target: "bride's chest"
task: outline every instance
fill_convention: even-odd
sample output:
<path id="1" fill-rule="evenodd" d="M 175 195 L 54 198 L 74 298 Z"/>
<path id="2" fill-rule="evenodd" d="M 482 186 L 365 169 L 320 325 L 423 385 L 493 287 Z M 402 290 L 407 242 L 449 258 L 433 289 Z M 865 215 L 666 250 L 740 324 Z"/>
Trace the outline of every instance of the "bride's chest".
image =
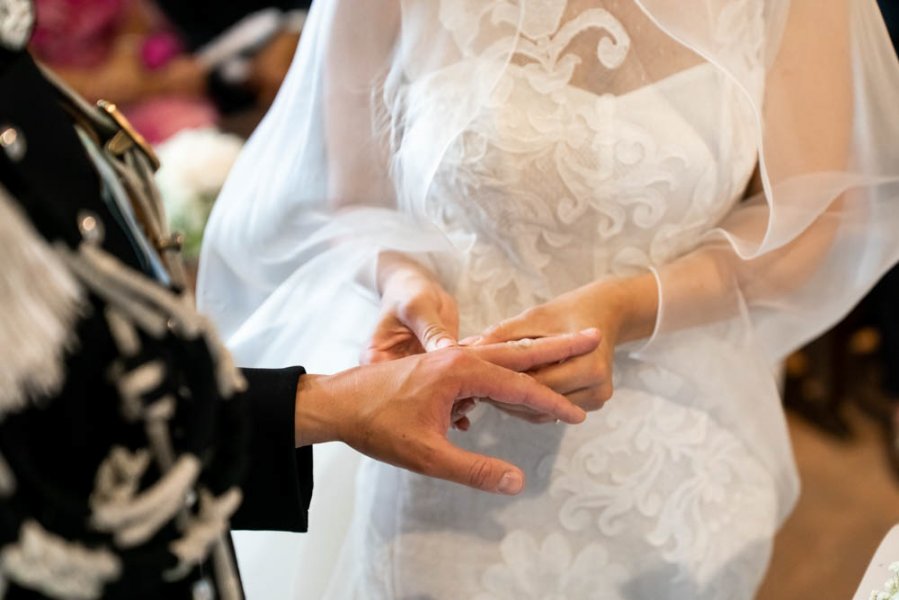
<path id="1" fill-rule="evenodd" d="M 564 81 L 555 82 L 523 68 L 509 67 L 491 95 L 449 144 L 436 169 L 434 182 L 420 209 L 447 228 L 464 229 L 483 237 L 512 242 L 537 235 L 554 245 L 602 243 L 607 249 L 617 245 L 643 248 L 651 254 L 646 262 L 664 261 L 675 248 L 659 240 L 695 235 L 715 225 L 740 197 L 756 163 L 752 115 L 740 110 L 740 100 L 709 64 L 683 70 L 651 86 L 620 95 L 590 93 Z"/>

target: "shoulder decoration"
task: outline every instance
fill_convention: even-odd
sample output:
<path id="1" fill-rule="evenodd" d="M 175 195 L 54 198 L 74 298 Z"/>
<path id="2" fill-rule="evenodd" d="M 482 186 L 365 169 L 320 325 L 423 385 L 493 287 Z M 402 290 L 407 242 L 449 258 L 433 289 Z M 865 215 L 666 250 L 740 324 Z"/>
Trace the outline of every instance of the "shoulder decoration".
<path id="1" fill-rule="evenodd" d="M 23 50 L 29 41 L 35 25 L 35 9 L 31 0 L 0 0 L 0 47 L 15 52 Z"/>
<path id="2" fill-rule="evenodd" d="M 23 409 L 29 402 L 53 394 L 64 381 L 64 353 L 75 343 L 73 327 L 83 306 L 83 290 L 57 255 L 32 227 L 14 200 L 4 188 L 0 185 L 0 256 L 2 260 L 0 283 L 0 393 L 0 421 L 6 414 Z"/>

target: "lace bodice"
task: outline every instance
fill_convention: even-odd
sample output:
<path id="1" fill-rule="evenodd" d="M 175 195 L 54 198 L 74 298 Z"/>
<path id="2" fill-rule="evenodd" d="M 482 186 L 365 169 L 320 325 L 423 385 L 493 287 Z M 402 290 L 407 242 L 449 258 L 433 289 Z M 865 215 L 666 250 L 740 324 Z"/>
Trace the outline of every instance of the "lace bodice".
<path id="1" fill-rule="evenodd" d="M 590 60 L 609 74 L 621 69 L 634 49 L 625 27 L 609 11 L 593 8 L 561 20 L 543 15 L 539 24 L 551 23 L 555 30 L 533 26 L 517 42 L 515 54 L 492 90 L 488 102 L 455 137 L 440 162 L 424 203 L 411 209 L 437 225 L 468 255 L 463 279 L 477 281 L 474 294 L 516 310 L 608 275 L 625 275 L 670 261 L 690 248 L 731 209 L 743 193 L 756 162 L 753 116 L 736 100 L 737 92 L 713 65 L 700 61 L 651 82 L 620 93 L 602 92 L 603 84 L 614 90 L 636 78 L 613 76 L 588 86 L 579 81 L 579 67 Z M 476 59 L 455 65 L 453 75 L 428 79 L 411 93 L 451 97 L 463 86 L 459 78 L 474 77 Z M 695 99 L 718 94 L 735 98 L 714 111 Z M 602 31 L 594 52 L 585 57 L 578 37 Z"/>

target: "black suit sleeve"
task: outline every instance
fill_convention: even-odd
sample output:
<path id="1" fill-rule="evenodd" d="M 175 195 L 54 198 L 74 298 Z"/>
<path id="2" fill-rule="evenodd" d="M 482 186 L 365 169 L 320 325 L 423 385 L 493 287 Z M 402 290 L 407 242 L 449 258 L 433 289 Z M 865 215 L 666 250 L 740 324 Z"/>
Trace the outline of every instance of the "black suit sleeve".
<path id="1" fill-rule="evenodd" d="M 244 369 L 243 373 L 249 383 L 245 398 L 249 408 L 249 414 L 252 421 L 248 469 L 243 487 L 244 497 L 241 507 L 231 520 L 232 529 L 269 530 L 303 532 L 307 531 L 308 509 L 312 492 L 312 447 L 295 448 L 294 414 L 298 379 L 306 372 L 300 367 L 274 370 Z"/>

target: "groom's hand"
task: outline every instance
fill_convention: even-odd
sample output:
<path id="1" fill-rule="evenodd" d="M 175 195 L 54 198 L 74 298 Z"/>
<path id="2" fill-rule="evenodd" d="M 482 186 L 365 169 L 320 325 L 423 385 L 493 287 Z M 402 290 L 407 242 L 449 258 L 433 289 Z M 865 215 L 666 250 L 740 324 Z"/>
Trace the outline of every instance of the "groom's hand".
<path id="1" fill-rule="evenodd" d="M 502 460 L 466 451 L 451 444 L 446 436 L 455 417 L 454 411 L 459 403 L 476 398 L 487 398 L 510 405 L 522 406 L 570 424 L 580 423 L 585 417 L 584 411 L 560 395 L 521 372 L 545 364 L 592 352 L 600 342 L 598 332 L 591 330 L 529 342 L 487 345 L 475 348 L 450 348 L 383 363 L 360 367 L 329 376 L 306 375 L 301 377 L 296 402 L 296 445 L 340 440 L 372 458 L 426 475 L 459 483 L 489 492 L 516 494 L 524 487 L 524 475 L 519 468 Z"/>

